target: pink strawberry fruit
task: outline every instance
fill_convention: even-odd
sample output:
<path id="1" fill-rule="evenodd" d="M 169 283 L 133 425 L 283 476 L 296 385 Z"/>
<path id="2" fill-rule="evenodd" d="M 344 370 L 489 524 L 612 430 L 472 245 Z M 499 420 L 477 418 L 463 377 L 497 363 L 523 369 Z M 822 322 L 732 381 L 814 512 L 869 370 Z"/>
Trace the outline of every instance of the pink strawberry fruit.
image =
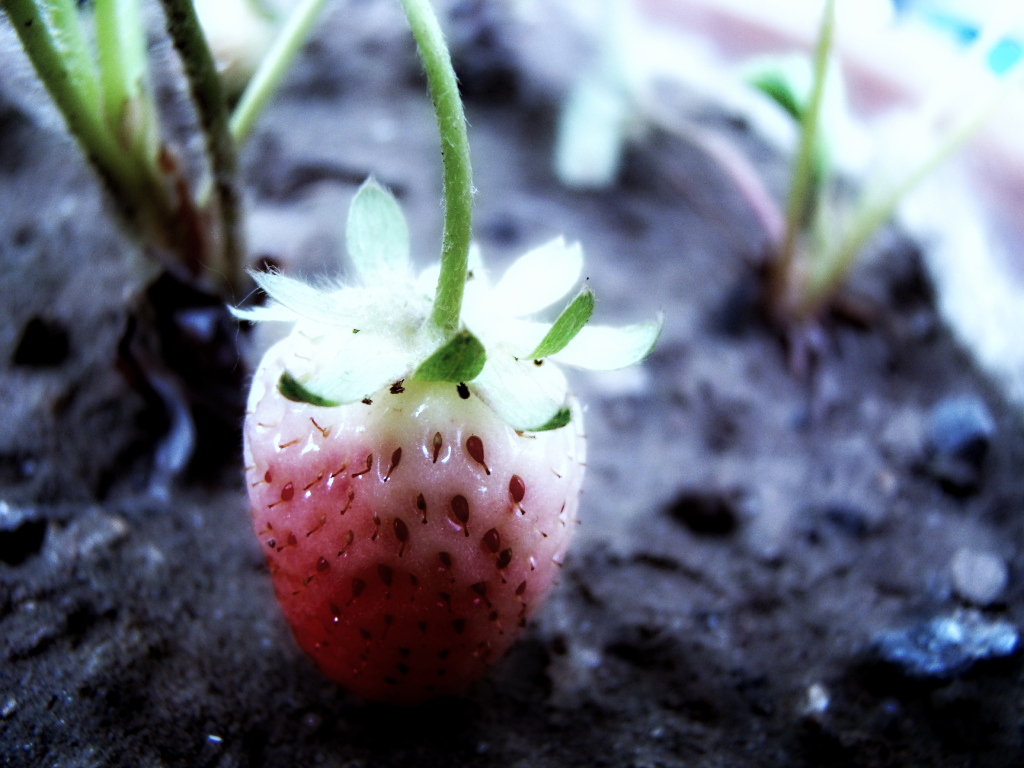
<path id="1" fill-rule="evenodd" d="M 553 585 L 575 527 L 585 456 L 582 415 L 557 364 L 606 369 L 630 365 L 643 357 L 657 339 L 661 321 L 622 328 L 586 327 L 594 301 L 586 285 L 551 325 L 522 319 L 559 299 L 580 279 L 582 252 L 558 239 L 525 254 L 492 288 L 477 252 L 471 252 L 458 332 L 444 336 L 429 324 L 433 269 L 416 278 L 408 261 L 404 221 L 395 199 L 371 179 L 356 194 L 348 221 L 348 247 L 361 279 L 359 286 L 318 288 L 274 272 L 253 275 L 272 303 L 235 313 L 248 320 L 292 323 L 292 331 L 268 350 L 255 375 L 247 409 L 244 453 L 254 527 L 267 559 L 279 601 L 299 643 L 327 676 L 367 699 L 406 703 L 461 691 L 506 651 Z M 399 235 L 360 239 L 366 220 L 387 222 Z"/>
<path id="2" fill-rule="evenodd" d="M 249 321 L 289 323 L 291 332 L 267 352 L 255 375 L 244 428 L 246 469 L 253 520 L 282 607 L 297 640 L 325 674 L 367 699 L 404 703 L 460 692 L 506 651 L 551 588 L 575 527 L 585 454 L 581 412 L 557 364 L 604 370 L 634 365 L 648 353 L 660 333 L 661 321 L 621 328 L 587 327 L 595 301 L 586 283 L 551 324 L 526 319 L 564 297 L 581 278 L 582 250 L 557 239 L 525 254 L 492 286 L 470 239 L 471 182 L 464 115 L 441 31 L 428 0 L 402 0 L 423 57 L 445 148 L 445 231 L 440 268 L 415 276 L 410 263 L 407 225 L 396 200 L 371 179 L 357 191 L 348 215 L 345 244 L 356 271 L 354 284 L 316 287 L 274 272 L 252 275 L 271 303 L 235 313 Z"/>
<path id="3" fill-rule="evenodd" d="M 552 586 L 576 524 L 577 501 L 584 470 L 585 442 L 579 417 L 566 428 L 532 434 L 516 433 L 475 395 L 463 400 L 453 383 L 417 382 L 387 388 L 365 403 L 326 408 L 285 399 L 276 387 L 293 351 L 285 340 L 266 356 L 253 387 L 245 429 L 247 474 L 255 531 L 264 549 L 277 595 L 298 642 L 327 676 L 367 699 L 412 703 L 431 696 L 460 692 L 506 651 Z"/>

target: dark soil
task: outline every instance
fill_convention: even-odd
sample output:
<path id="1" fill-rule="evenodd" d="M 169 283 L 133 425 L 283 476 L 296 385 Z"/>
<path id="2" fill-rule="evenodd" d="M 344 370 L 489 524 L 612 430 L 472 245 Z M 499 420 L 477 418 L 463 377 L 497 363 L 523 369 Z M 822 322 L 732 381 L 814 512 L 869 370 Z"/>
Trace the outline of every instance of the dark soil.
<path id="1" fill-rule="evenodd" d="M 0 756 L 10 766 L 821 766 L 1015 766 L 1024 763 L 1024 665 L 1017 654 L 915 677 L 874 651 L 879 634 L 966 609 L 1019 627 L 1023 621 L 1024 435 L 1021 418 L 979 374 L 940 324 L 914 247 L 890 233 L 885 258 L 858 273 L 851 288 L 867 312 L 828 319 L 825 351 L 809 379 L 793 376 L 777 333 L 762 323 L 750 300 L 762 242 L 755 222 L 711 163 L 675 138 L 654 135 L 630 153 L 619 185 L 604 193 L 577 194 L 559 187 L 550 170 L 554 102 L 496 28 L 464 14 L 454 36 L 468 94 L 477 188 L 476 234 L 495 272 L 525 249 L 559 233 L 583 242 L 600 323 L 638 322 L 664 309 L 666 330 L 652 358 L 638 371 L 573 379 L 587 410 L 589 454 L 581 527 L 556 592 L 514 650 L 464 697 L 406 710 L 363 704 L 323 678 L 292 643 L 250 527 L 242 479 L 238 416 L 215 400 L 196 411 L 204 445 L 189 474 L 164 494 L 151 482 L 155 453 L 173 418 L 124 362 L 133 322 L 131 248 L 115 227 L 94 180 L 56 120 L 29 108 L 22 76 L 0 81 Z M 410 39 L 390 2 L 349 2 L 329 15 L 243 154 L 251 255 L 308 274 L 333 270 L 344 245 L 339 223 L 357 183 L 371 171 L 398 193 L 410 218 L 417 259 L 432 259 L 440 238 L 440 178 L 436 132 Z M 963 479 L 935 471 L 925 442 L 932 406 L 960 394 L 980 398 L 994 416 L 995 430 Z M 961 548 L 993 554 L 1008 567 L 1009 584 L 980 610 L 968 606 L 955 588 L 950 561 Z M 738 124 L 719 122 L 778 179 L 779 164 Z M 241 333 L 226 338 L 247 350 L 255 343 Z"/>

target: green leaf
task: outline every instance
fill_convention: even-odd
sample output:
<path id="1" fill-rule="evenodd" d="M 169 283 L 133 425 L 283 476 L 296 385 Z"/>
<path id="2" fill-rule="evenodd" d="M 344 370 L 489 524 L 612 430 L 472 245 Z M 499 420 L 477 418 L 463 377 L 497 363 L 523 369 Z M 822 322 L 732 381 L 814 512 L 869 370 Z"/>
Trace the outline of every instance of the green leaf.
<path id="1" fill-rule="evenodd" d="M 560 351 L 579 334 L 591 317 L 594 307 L 594 296 L 588 285 L 584 284 L 580 291 L 563 311 L 537 347 L 528 357 L 538 359 L 550 356 Z"/>
<path id="2" fill-rule="evenodd" d="M 322 407 L 337 407 L 339 403 L 321 397 L 308 390 L 286 371 L 279 377 L 278 390 L 283 397 L 291 401 L 309 404 Z"/>
<path id="3" fill-rule="evenodd" d="M 483 370 L 487 357 L 483 344 L 469 331 L 464 330 L 452 338 L 427 358 L 415 371 L 413 378 L 422 381 L 437 381 L 457 383 L 470 381 L 476 378 Z"/>
<path id="4" fill-rule="evenodd" d="M 409 236 L 406 222 L 398 202 L 390 192 L 370 177 L 361 186 L 353 199 L 349 210 L 346 228 L 346 242 L 348 252 L 361 277 L 369 284 L 381 281 L 382 277 L 392 272 L 409 269 Z"/>
<path id="5" fill-rule="evenodd" d="M 592 370 L 615 370 L 628 367 L 641 361 L 650 353 L 660 335 L 664 321 L 660 315 L 656 321 L 621 327 L 593 326 L 583 328 L 576 337 L 551 359 L 557 363 Z"/>
<path id="6" fill-rule="evenodd" d="M 797 122 L 801 121 L 808 102 L 812 75 L 809 61 L 804 56 L 773 56 L 756 61 L 750 67 L 745 76 L 746 81 L 773 101 L 793 118 Z"/>

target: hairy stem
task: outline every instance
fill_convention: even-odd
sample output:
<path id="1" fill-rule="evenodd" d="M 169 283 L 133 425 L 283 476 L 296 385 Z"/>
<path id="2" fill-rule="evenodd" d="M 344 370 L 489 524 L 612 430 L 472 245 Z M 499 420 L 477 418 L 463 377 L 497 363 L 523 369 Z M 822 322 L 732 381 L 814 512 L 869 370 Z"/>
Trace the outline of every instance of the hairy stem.
<path id="1" fill-rule="evenodd" d="M 103 118 L 98 67 L 92 58 L 80 24 L 77 10 L 72 0 L 53 0 L 44 4 L 34 0 L 0 0 L 35 70 L 63 116 L 72 134 L 115 196 L 121 198 L 139 186 L 139 175 L 129 158 L 125 156 Z"/>
<path id="2" fill-rule="evenodd" d="M 440 132 L 443 168 L 445 211 L 440 273 L 430 321 L 446 337 L 452 337 L 458 329 L 466 277 L 471 231 L 472 185 L 468 135 L 463 107 L 449 53 L 435 13 L 428 0 L 400 0 L 410 24 L 426 74 Z"/>
<path id="3" fill-rule="evenodd" d="M 226 103 L 213 57 L 197 17 L 192 0 L 161 0 L 166 16 L 168 32 L 181 58 L 206 143 L 207 152 L 212 168 L 214 205 L 219 215 L 214 220 L 219 222 L 221 231 L 213 233 L 216 239 L 219 235 L 220 246 L 209 255 L 214 260 L 204 266 L 228 292 L 237 293 L 243 282 L 242 266 L 244 250 L 240 218 L 240 196 L 237 186 L 235 146 L 230 133 Z"/>
<path id="4" fill-rule="evenodd" d="M 248 136 L 259 114 L 278 86 L 292 60 L 308 35 L 326 0 L 303 0 L 302 4 L 293 11 L 245 89 L 231 116 L 230 131 L 235 142 L 240 145 Z"/>

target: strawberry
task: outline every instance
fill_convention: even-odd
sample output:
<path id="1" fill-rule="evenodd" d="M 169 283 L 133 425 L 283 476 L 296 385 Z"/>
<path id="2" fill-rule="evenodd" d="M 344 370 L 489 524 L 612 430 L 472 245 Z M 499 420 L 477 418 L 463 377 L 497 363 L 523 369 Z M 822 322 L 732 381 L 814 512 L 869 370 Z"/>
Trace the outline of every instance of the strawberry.
<path id="1" fill-rule="evenodd" d="M 580 249 L 557 239 L 522 256 L 493 288 L 474 249 L 462 309 L 463 331 L 431 353 L 435 338 L 426 321 L 436 269 L 415 278 L 408 264 L 405 234 L 361 244 L 357 234 L 367 207 L 401 231 L 401 214 L 392 196 L 370 179 L 355 197 L 349 219 L 349 250 L 364 281 L 359 287 L 317 288 L 276 273 L 253 274 L 273 303 L 235 313 L 248 320 L 292 322 L 292 332 L 267 351 L 254 377 L 244 429 L 244 453 L 254 529 L 265 554 L 279 600 L 298 642 L 327 676 L 367 699 L 407 703 L 462 690 L 505 652 L 552 587 L 575 526 L 585 458 L 582 416 L 556 363 L 611 369 L 636 362 L 654 344 L 661 322 L 622 328 L 582 327 L 594 303 L 586 285 L 552 326 L 521 319 L 560 298 L 578 279 L 583 264 Z M 533 276 L 543 267 L 549 280 L 539 285 Z"/>
<path id="2" fill-rule="evenodd" d="M 472 195 L 464 116 L 441 32 L 427 0 L 402 0 L 423 57 L 445 146 L 445 233 L 440 266 L 415 277 L 410 263 L 407 225 L 395 199 L 371 178 L 354 196 L 346 225 L 346 244 L 359 279 L 355 284 L 313 286 L 277 273 L 252 274 L 271 301 L 267 306 L 235 312 L 249 321 L 290 323 L 290 333 L 267 352 L 255 374 L 244 427 L 244 452 L 254 528 L 265 554 L 280 604 L 297 640 L 327 676 L 367 699 L 404 703 L 462 691 L 509 647 L 551 588 L 575 527 L 586 454 L 581 411 L 556 363 L 595 369 L 621 368 L 643 359 L 660 334 L 661 321 L 622 328 L 586 327 L 595 303 L 586 283 L 551 325 L 526 319 L 565 296 L 582 274 L 582 249 L 558 239 L 526 253 L 492 288 L 478 252 L 469 245 L 469 214 Z"/>
<path id="3" fill-rule="evenodd" d="M 301 347 L 288 339 L 278 344 L 265 358 L 254 385 L 245 428 L 247 473 L 254 527 L 265 552 L 279 600 L 300 644 L 327 676 L 365 698 L 410 703 L 428 696 L 459 692 L 506 650 L 552 586 L 575 525 L 586 448 L 579 417 L 569 427 L 533 434 L 516 433 L 474 395 L 464 400 L 453 383 L 410 382 L 383 389 L 368 402 L 328 408 L 285 400 L 275 385 Z"/>

